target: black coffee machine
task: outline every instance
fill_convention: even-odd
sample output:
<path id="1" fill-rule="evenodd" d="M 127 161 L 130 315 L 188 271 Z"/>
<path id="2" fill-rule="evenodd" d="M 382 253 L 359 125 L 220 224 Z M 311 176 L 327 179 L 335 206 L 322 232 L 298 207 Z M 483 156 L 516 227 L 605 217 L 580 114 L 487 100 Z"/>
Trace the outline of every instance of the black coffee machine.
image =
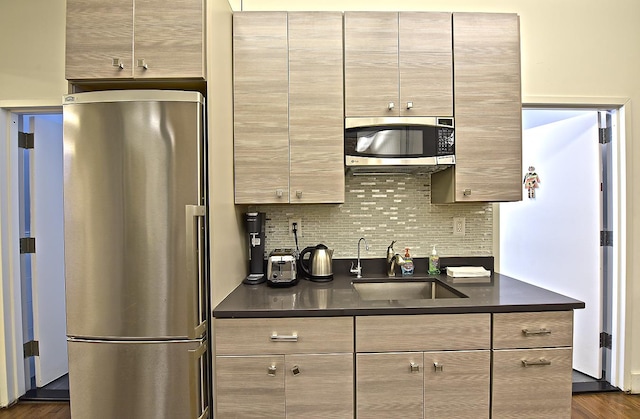
<path id="1" fill-rule="evenodd" d="M 265 234 L 265 213 L 257 212 L 249 212 L 245 214 L 245 223 L 248 236 L 249 252 L 249 275 L 244 279 L 243 283 L 248 284 L 259 284 L 266 281 L 264 269 Z"/>

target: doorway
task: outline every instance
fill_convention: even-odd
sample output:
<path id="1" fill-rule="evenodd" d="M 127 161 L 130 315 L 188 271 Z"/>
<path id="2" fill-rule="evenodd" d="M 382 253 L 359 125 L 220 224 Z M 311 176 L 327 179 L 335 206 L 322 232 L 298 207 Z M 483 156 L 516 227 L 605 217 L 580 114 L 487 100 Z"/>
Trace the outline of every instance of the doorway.
<path id="1" fill-rule="evenodd" d="M 613 204 L 612 149 L 613 141 L 612 116 L 617 111 L 609 109 L 524 109 L 523 114 L 523 173 L 535 175 L 539 181 L 535 187 L 524 191 L 523 201 L 500 204 L 500 269 L 503 273 L 585 302 L 585 309 L 574 311 L 574 340 L 573 345 L 574 391 L 604 391 L 617 388 L 610 385 L 612 376 L 611 355 L 611 336 L 613 265 L 613 241 L 607 239 L 614 232 L 611 220 Z"/>
<path id="2" fill-rule="evenodd" d="M 69 400 L 64 283 L 63 179 L 62 114 L 17 114 L 18 130 L 18 176 L 20 255 L 20 273 L 23 341 L 24 349 L 25 393 L 20 399 L 27 400 Z"/>

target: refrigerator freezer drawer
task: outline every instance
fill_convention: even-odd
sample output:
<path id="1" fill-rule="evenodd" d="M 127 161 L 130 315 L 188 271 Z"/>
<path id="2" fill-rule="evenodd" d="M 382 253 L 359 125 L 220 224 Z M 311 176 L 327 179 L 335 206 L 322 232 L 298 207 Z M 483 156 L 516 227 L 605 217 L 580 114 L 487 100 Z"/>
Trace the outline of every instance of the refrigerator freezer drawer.
<path id="1" fill-rule="evenodd" d="M 192 418 L 207 417 L 207 410 L 209 388 L 207 379 L 209 367 L 204 349 L 207 345 L 201 341 L 168 341 L 130 342 L 86 341 L 70 339 L 68 343 L 71 414 L 72 418 L 111 419 L 116 418 L 159 419 Z"/>

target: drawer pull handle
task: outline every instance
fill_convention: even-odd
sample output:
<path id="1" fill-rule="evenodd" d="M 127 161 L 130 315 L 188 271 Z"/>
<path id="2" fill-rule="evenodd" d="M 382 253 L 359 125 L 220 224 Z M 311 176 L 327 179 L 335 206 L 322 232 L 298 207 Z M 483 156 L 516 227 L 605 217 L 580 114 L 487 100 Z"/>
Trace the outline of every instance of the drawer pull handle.
<path id="1" fill-rule="evenodd" d="M 437 363 L 439 362 L 434 362 L 434 371 L 437 372 L 443 372 L 443 368 L 444 368 L 443 364 Z"/>
<path id="2" fill-rule="evenodd" d="M 295 376 L 300 375 L 301 373 L 300 369 L 298 365 L 294 365 L 291 369 L 292 374 Z"/>
<path id="3" fill-rule="evenodd" d="M 410 372 L 418 372 L 420 371 L 420 367 L 417 363 L 411 362 L 410 365 Z"/>
<path id="4" fill-rule="evenodd" d="M 521 360 L 523 367 L 536 366 L 544 366 L 551 365 L 551 361 L 549 361 L 543 358 L 538 359 L 540 360 L 535 361 Z"/>
<path id="5" fill-rule="evenodd" d="M 277 332 L 273 332 L 270 338 L 271 341 L 276 342 L 296 342 L 298 341 L 298 337 L 296 333 L 294 333 L 291 335 L 278 335 Z"/>
<path id="6" fill-rule="evenodd" d="M 549 335 L 550 335 L 552 331 L 545 328 L 542 328 L 537 330 L 522 329 L 522 333 L 526 336 Z"/>
<path id="7" fill-rule="evenodd" d="M 277 369 L 275 365 L 272 365 L 268 367 L 268 371 L 267 372 L 268 376 L 275 377 Z"/>

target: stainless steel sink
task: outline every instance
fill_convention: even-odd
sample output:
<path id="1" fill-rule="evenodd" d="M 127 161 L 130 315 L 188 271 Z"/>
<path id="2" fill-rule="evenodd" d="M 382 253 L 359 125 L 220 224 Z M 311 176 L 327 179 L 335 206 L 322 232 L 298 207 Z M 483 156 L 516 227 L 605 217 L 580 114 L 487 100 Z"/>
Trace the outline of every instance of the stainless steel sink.
<path id="1" fill-rule="evenodd" d="M 359 295 L 362 300 L 370 301 L 373 300 L 415 300 L 453 298 L 467 298 L 467 296 L 433 278 L 417 279 L 390 279 L 357 279 L 352 281 L 352 285 Z"/>

